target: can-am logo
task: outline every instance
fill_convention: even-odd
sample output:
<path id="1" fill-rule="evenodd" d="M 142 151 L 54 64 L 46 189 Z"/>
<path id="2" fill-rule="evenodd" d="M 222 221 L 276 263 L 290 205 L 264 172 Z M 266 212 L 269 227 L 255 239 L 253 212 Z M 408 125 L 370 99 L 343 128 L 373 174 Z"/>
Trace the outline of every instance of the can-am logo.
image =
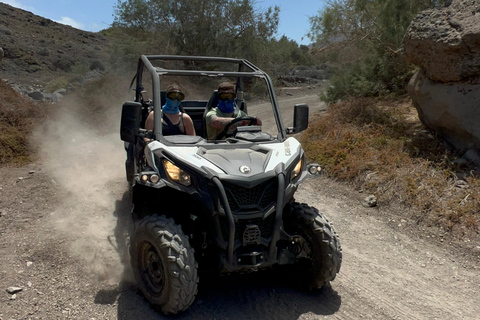
<path id="1" fill-rule="evenodd" d="M 249 167 L 245 165 L 244 165 L 239 168 L 239 169 L 241 173 L 247 174 L 251 172 L 251 171 L 250 167 Z"/>

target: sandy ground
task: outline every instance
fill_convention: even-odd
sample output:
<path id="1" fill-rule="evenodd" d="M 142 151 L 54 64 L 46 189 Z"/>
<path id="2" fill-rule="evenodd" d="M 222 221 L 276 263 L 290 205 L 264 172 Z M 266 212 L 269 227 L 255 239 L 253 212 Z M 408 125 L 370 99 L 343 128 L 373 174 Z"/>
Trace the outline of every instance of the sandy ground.
<path id="1" fill-rule="evenodd" d="M 73 113 L 35 133 L 44 137 L 41 142 L 42 156 L 40 161 L 21 168 L 0 168 L 0 319 L 167 319 L 150 307 L 137 292 L 125 252 L 126 237 L 128 233 L 130 207 L 127 184 L 124 177 L 124 150 L 117 134 L 97 136 L 90 128 L 76 124 Z M 201 278 L 197 299 L 187 311 L 174 318 L 181 319 L 477 319 L 480 312 L 479 294 L 480 286 L 480 244 L 469 244 L 471 250 L 466 251 L 449 239 L 432 237 L 432 233 L 413 224 L 396 208 L 365 208 L 360 203 L 366 195 L 323 177 L 307 180 L 297 192 L 296 200 L 316 207 L 334 223 L 343 247 L 343 262 L 341 270 L 331 287 L 314 293 L 298 291 L 285 275 L 274 272 L 262 272 L 239 276 Z M 325 108 L 311 93 L 301 99 L 310 105 L 312 114 Z M 283 96 L 281 106 L 299 102 L 295 96 Z M 16 288 L 20 291 L 14 294 L 6 291 Z"/>

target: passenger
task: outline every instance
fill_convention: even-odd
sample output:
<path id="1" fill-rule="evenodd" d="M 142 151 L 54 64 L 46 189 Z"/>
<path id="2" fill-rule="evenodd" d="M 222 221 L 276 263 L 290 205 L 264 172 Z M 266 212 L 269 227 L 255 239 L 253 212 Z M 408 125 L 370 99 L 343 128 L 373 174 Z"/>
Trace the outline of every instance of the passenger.
<path id="1" fill-rule="evenodd" d="M 234 84 L 227 82 L 221 82 L 218 87 L 218 105 L 208 112 L 206 116 L 207 134 L 207 138 L 210 140 L 214 140 L 222 133 L 226 126 L 236 118 L 249 117 L 243 110 L 239 110 L 235 117 L 235 110 L 239 108 L 235 105 L 235 99 L 236 97 Z M 251 121 L 245 119 L 244 121 L 240 121 L 231 125 L 229 129 L 234 129 L 240 126 L 249 125 Z M 263 122 L 257 117 L 253 117 L 257 120 L 255 124 L 261 126 Z"/>
<path id="2" fill-rule="evenodd" d="M 174 84 L 167 87 L 166 94 L 166 102 L 164 106 L 162 106 L 163 115 L 162 120 L 162 135 L 177 135 L 179 134 L 196 135 L 193 121 L 189 115 L 180 111 L 179 107 L 182 100 L 184 100 L 185 96 L 181 89 L 178 85 Z M 152 110 L 149 114 L 145 122 L 145 129 L 150 130 L 154 130 L 154 113 Z"/>

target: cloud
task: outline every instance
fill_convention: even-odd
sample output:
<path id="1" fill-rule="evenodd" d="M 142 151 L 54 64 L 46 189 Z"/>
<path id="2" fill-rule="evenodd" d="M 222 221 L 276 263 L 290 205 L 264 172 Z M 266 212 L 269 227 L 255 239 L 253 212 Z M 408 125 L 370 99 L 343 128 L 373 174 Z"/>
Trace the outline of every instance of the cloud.
<path id="1" fill-rule="evenodd" d="M 67 17 L 61 17 L 61 19 L 60 20 L 56 20 L 56 22 L 66 25 L 69 25 L 75 28 L 80 29 L 84 29 L 84 25 L 82 23 L 78 22 L 71 18 Z"/>
<path id="2" fill-rule="evenodd" d="M 33 7 L 24 5 L 19 2 L 20 1 L 12 0 L 1 0 L 0 2 L 10 5 L 14 7 L 29 11 L 34 12 L 35 10 Z"/>
<path id="3" fill-rule="evenodd" d="M 0 0 L 0 2 L 10 5 L 17 8 L 32 12 L 39 15 L 43 16 L 45 16 L 40 13 L 34 8 L 30 6 L 23 5 L 20 1 L 14 0 Z M 61 19 L 59 20 L 54 20 L 54 21 L 65 25 L 69 25 L 75 28 L 84 30 L 85 25 L 79 22 L 78 22 L 71 18 L 67 17 L 61 17 Z"/>

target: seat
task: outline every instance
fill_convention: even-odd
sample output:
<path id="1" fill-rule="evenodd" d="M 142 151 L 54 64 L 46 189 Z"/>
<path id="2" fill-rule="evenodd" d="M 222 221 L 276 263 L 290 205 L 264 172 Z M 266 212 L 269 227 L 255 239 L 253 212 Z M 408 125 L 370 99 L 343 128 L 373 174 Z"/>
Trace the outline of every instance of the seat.
<path id="1" fill-rule="evenodd" d="M 214 90 L 210 98 L 207 103 L 205 110 L 203 114 L 203 129 L 202 136 L 205 138 L 207 138 L 207 129 L 206 116 L 207 114 L 210 110 L 218 105 L 218 90 Z"/>

